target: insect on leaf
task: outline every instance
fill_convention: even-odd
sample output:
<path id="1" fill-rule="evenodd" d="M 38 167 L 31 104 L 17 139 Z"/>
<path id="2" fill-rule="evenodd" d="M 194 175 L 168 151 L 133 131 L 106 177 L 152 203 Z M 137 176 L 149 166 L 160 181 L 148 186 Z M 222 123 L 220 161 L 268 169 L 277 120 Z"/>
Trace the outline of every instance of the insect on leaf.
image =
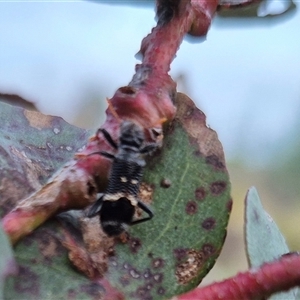
<path id="1" fill-rule="evenodd" d="M 215 132 L 206 126 L 206 117 L 187 96 L 179 94 L 177 98 L 177 116 L 164 130 L 164 146 L 148 158 L 139 197 L 154 210 L 154 216 L 152 220 L 128 228 L 129 239 L 126 243 L 116 243 L 113 257 L 108 258 L 108 271 L 100 281 L 91 281 L 72 267 L 65 249 L 56 237 L 63 232 L 57 221 L 48 222 L 18 243 L 15 250 L 21 272 L 16 279 L 11 279 L 5 290 L 6 299 L 24 298 L 29 299 L 153 299 L 165 299 L 189 290 L 195 287 L 213 266 L 220 252 L 226 236 L 226 229 L 231 208 L 230 187 L 229 177 L 225 165 L 223 150 Z M 43 164 L 54 166 L 53 159 L 58 159 L 59 155 L 48 151 L 46 143 L 54 130 L 49 128 L 48 132 L 35 130 L 35 138 L 48 152 L 49 157 L 42 156 Z M 65 133 L 65 127 L 81 137 L 87 137 L 86 131 L 70 126 L 59 118 L 52 118 L 51 124 L 60 121 L 60 134 L 66 138 L 65 143 L 71 142 L 72 135 Z M 27 140 L 26 129 L 31 130 L 29 121 L 23 128 L 23 142 L 14 144 L 15 148 L 21 147 L 26 155 L 29 149 L 24 146 Z M 22 120 L 27 111 L 17 108 L 11 108 L 11 114 L 17 113 Z M 31 158 L 39 163 L 42 151 L 35 151 Z M 58 165 L 66 161 L 67 155 L 63 148 Z M 8 146 L 1 160 L 11 159 Z M 81 239 L 80 232 L 74 233 L 77 239 Z M 93 240 L 97 240 L 97 235 L 93 235 Z M 6 124 L 12 121 L 7 118 Z M 5 179 L 2 172 L 2 181 Z"/>

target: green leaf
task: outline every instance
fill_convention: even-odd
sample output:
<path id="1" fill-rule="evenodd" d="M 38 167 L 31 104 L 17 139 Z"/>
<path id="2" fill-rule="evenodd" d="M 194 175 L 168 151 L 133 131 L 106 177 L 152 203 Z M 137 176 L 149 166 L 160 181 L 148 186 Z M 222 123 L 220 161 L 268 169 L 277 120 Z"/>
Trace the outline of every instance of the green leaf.
<path id="1" fill-rule="evenodd" d="M 284 238 L 276 224 L 268 213 L 264 210 L 257 192 L 253 186 L 248 191 L 245 201 L 245 226 L 246 248 L 249 264 L 252 267 L 257 267 L 266 262 L 269 262 L 278 259 L 283 255 L 289 253 L 289 250 Z M 297 288 L 285 293 L 279 293 L 273 296 L 269 299 L 276 300 L 284 300 L 288 299 L 290 300 L 295 299 Z"/>
<path id="2" fill-rule="evenodd" d="M 41 299 L 45 300 L 62 299 L 99 299 L 102 291 L 100 286 L 92 282 L 74 270 L 69 262 L 66 250 L 54 236 L 54 232 L 58 225 L 54 222 L 48 222 L 46 225 L 40 228 L 30 236 L 29 236 L 16 246 L 15 251 L 16 258 L 19 265 L 19 272 L 17 277 L 13 278 L 9 278 L 5 287 L 5 299 L 9 300 L 22 299 Z"/>
<path id="3" fill-rule="evenodd" d="M 0 228 L 0 254 L 1 252 L 0 259 L 0 299 L 3 299 L 3 293 L 4 283 L 7 276 L 10 275 L 16 274 L 16 270 L 17 271 L 15 262 L 12 249 L 11 248 L 9 241 L 6 235 L 3 231 L 1 227 Z"/>
<path id="4" fill-rule="evenodd" d="M 56 237 L 62 234 L 60 225 L 56 222 L 48 222 L 18 244 L 16 248 L 16 256 L 22 270 L 18 278 L 10 280 L 5 291 L 6 299 L 24 298 L 29 299 L 97 299 L 104 296 L 108 299 L 161 299 L 176 295 L 195 287 L 213 266 L 221 250 L 226 235 L 226 231 L 231 205 L 229 177 L 225 165 L 223 150 L 215 132 L 206 126 L 205 117 L 186 96 L 180 95 L 177 99 L 178 112 L 174 121 L 165 128 L 164 148 L 149 158 L 143 179 L 149 190 L 153 191 L 153 198 L 150 202 L 155 214 L 152 220 L 129 228 L 129 238 L 127 243 L 118 243 L 115 248 L 114 256 L 109 258 L 109 269 L 102 280 L 93 282 L 74 270 L 67 258 L 67 251 L 61 245 Z M 35 139 L 41 142 L 47 140 L 47 136 L 41 131 L 36 133 Z M 43 157 L 43 163 L 48 164 L 53 159 L 50 152 L 50 157 Z M 83 136 L 83 130 L 74 127 L 72 132 L 78 132 L 78 136 Z M 61 134 L 65 132 L 65 126 L 70 129 L 69 125 L 61 122 Z M 79 233 L 68 232 L 76 236 L 77 241 L 81 238 Z M 39 162 L 39 151 L 34 158 Z M 23 140 L 26 144 L 26 126 Z M 25 110 L 20 110 L 19 116 L 23 115 Z"/>

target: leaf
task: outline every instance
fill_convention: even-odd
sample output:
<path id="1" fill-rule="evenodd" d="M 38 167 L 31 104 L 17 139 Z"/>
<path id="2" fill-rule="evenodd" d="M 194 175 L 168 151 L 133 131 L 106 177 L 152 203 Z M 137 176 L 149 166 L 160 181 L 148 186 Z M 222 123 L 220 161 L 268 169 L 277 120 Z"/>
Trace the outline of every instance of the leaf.
<path id="1" fill-rule="evenodd" d="M 150 202 L 155 214 L 152 220 L 129 228 L 129 237 L 127 243 L 118 243 L 115 247 L 114 255 L 109 258 L 109 269 L 102 280 L 93 282 L 74 270 L 67 258 L 67 253 L 57 239 L 62 233 L 60 225 L 54 221 L 48 222 L 18 244 L 16 248 L 16 256 L 21 269 L 20 275 L 15 279 L 11 279 L 5 290 L 5 298 L 10 299 L 22 298 L 31 299 L 144 299 L 163 299 L 187 291 L 196 286 L 212 267 L 221 250 L 226 234 L 226 229 L 231 206 L 229 177 L 225 165 L 223 150 L 215 132 L 206 126 L 204 114 L 196 108 L 190 99 L 180 94 L 177 98 L 178 113 L 174 121 L 165 128 L 164 147 L 148 159 L 148 164 L 143 178 L 144 184 L 141 193 L 143 201 Z M 42 141 L 48 138 L 36 131 L 36 139 Z M 77 253 L 81 253 L 80 260 L 87 254 L 82 252 L 83 248 L 77 247 Z M 83 131 L 74 127 L 72 132 L 81 136 Z M 78 232 L 68 232 L 75 235 L 77 241 L 82 239 Z M 67 126 L 70 131 L 70 125 L 61 123 L 61 133 Z M 44 164 L 49 164 L 47 157 L 43 157 Z M 22 110 L 18 112 L 20 117 L 26 111 Z M 40 158 L 37 150 L 35 160 Z M 68 138 L 64 141 L 68 144 Z"/>
<path id="2" fill-rule="evenodd" d="M 30 111 L 13 106 L 0 102 L 0 118 L 1 122 L 0 141 L 0 161 L 1 207 L 5 212 L 13 206 L 15 202 L 27 196 L 46 182 L 49 177 L 59 168 L 70 159 L 72 155 L 85 145 L 87 139 L 92 133 L 68 124 L 62 118 L 49 116 L 44 115 L 38 112 Z"/>
<path id="3" fill-rule="evenodd" d="M 10 245 L 9 241 L 7 237 L 3 231 L 1 227 L 0 229 L 0 254 L 1 252 L 0 259 L 0 299 L 3 299 L 3 293 L 4 283 L 7 276 L 16 274 L 17 269 L 13 255 L 13 252 Z"/>
<path id="4" fill-rule="evenodd" d="M 267 212 L 263 208 L 256 189 L 253 187 L 248 190 L 245 202 L 245 226 L 246 248 L 248 260 L 251 267 L 257 267 L 266 262 L 269 262 L 278 259 L 283 255 L 289 253 L 289 250 L 284 238 L 276 224 Z M 297 288 L 290 291 L 285 293 L 280 293 L 273 296 L 270 299 L 276 300 L 295 299 Z"/>

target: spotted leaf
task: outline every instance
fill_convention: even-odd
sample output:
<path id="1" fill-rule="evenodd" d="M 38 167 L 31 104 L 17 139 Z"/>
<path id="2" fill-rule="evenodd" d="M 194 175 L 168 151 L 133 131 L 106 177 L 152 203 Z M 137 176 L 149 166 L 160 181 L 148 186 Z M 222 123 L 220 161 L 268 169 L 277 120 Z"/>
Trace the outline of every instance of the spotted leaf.
<path id="1" fill-rule="evenodd" d="M 113 250 L 108 257 L 92 250 L 100 236 L 97 232 L 98 224 L 93 224 L 94 220 L 85 220 L 89 225 L 82 226 L 82 222 L 69 221 L 60 225 L 71 217 L 76 220 L 76 212 L 58 222 L 53 220 L 42 226 L 18 243 L 15 250 L 20 269 L 19 277 L 9 280 L 5 290 L 6 299 L 24 298 L 29 299 L 162 299 L 185 292 L 195 287 L 213 266 L 221 250 L 225 238 L 228 219 L 231 208 L 230 185 L 222 147 L 215 132 L 206 126 L 206 116 L 185 96 L 181 94 L 177 98 L 177 117 L 164 129 L 164 144 L 161 150 L 148 157 L 140 193 L 141 200 L 150 205 L 154 211 L 154 218 L 150 221 L 129 227 L 127 238 L 116 243 Z M 64 145 L 71 146 L 74 151 L 80 148 L 88 137 L 88 132 L 69 125 L 59 118 L 44 116 L 35 112 L 38 120 L 44 118 L 48 119 L 47 126 L 33 125 L 25 110 L 0 104 L 1 117 L 6 127 L 1 134 L 0 142 L 4 141 L 4 149 L 0 154 L 4 164 L 0 178 L 2 182 L 10 182 L 10 191 L 1 198 L 5 207 L 10 207 L 13 202 L 32 191 L 35 187 L 45 182 L 45 178 L 67 161 L 72 154 Z M 91 281 L 86 275 L 95 276 L 94 268 L 97 264 L 106 271 L 103 278 Z M 28 180 L 28 162 L 23 156 L 29 157 L 36 165 L 32 170 L 32 181 Z M 13 155 L 10 149 L 17 149 L 20 156 Z M 84 275 L 71 266 L 70 259 L 76 266 Z M 47 141 L 54 145 L 50 150 Z M 9 116 L 18 115 L 18 120 Z M 59 132 L 54 132 L 58 123 Z M 16 132 L 9 131 L 13 126 Z M 101 264 L 106 260 L 107 265 Z"/>

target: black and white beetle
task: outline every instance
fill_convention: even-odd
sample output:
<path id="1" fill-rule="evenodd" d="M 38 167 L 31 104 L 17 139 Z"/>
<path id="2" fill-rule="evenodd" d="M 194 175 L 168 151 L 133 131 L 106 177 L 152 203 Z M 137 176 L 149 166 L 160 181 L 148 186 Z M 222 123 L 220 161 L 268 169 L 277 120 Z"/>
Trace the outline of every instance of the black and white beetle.
<path id="1" fill-rule="evenodd" d="M 145 140 L 143 129 L 136 124 L 130 121 L 122 121 L 120 129 L 120 136 L 118 144 L 114 141 L 108 132 L 104 129 L 99 129 L 102 133 L 109 144 L 117 150 L 116 155 L 103 151 L 91 153 L 90 155 L 98 154 L 103 156 L 112 160 L 112 164 L 107 188 L 104 194 L 100 194 L 100 198 L 94 203 L 88 212 L 87 217 L 93 217 L 99 215 L 101 224 L 104 232 L 110 236 L 115 236 L 121 234 L 125 229 L 127 225 L 132 225 L 144 222 L 153 218 L 153 213 L 149 207 L 138 199 L 139 188 L 144 168 L 146 163 L 142 155 L 148 154 L 157 148 L 159 144 L 153 143 L 144 144 Z M 149 215 L 141 219 L 133 220 L 136 207 L 139 207 Z"/>

